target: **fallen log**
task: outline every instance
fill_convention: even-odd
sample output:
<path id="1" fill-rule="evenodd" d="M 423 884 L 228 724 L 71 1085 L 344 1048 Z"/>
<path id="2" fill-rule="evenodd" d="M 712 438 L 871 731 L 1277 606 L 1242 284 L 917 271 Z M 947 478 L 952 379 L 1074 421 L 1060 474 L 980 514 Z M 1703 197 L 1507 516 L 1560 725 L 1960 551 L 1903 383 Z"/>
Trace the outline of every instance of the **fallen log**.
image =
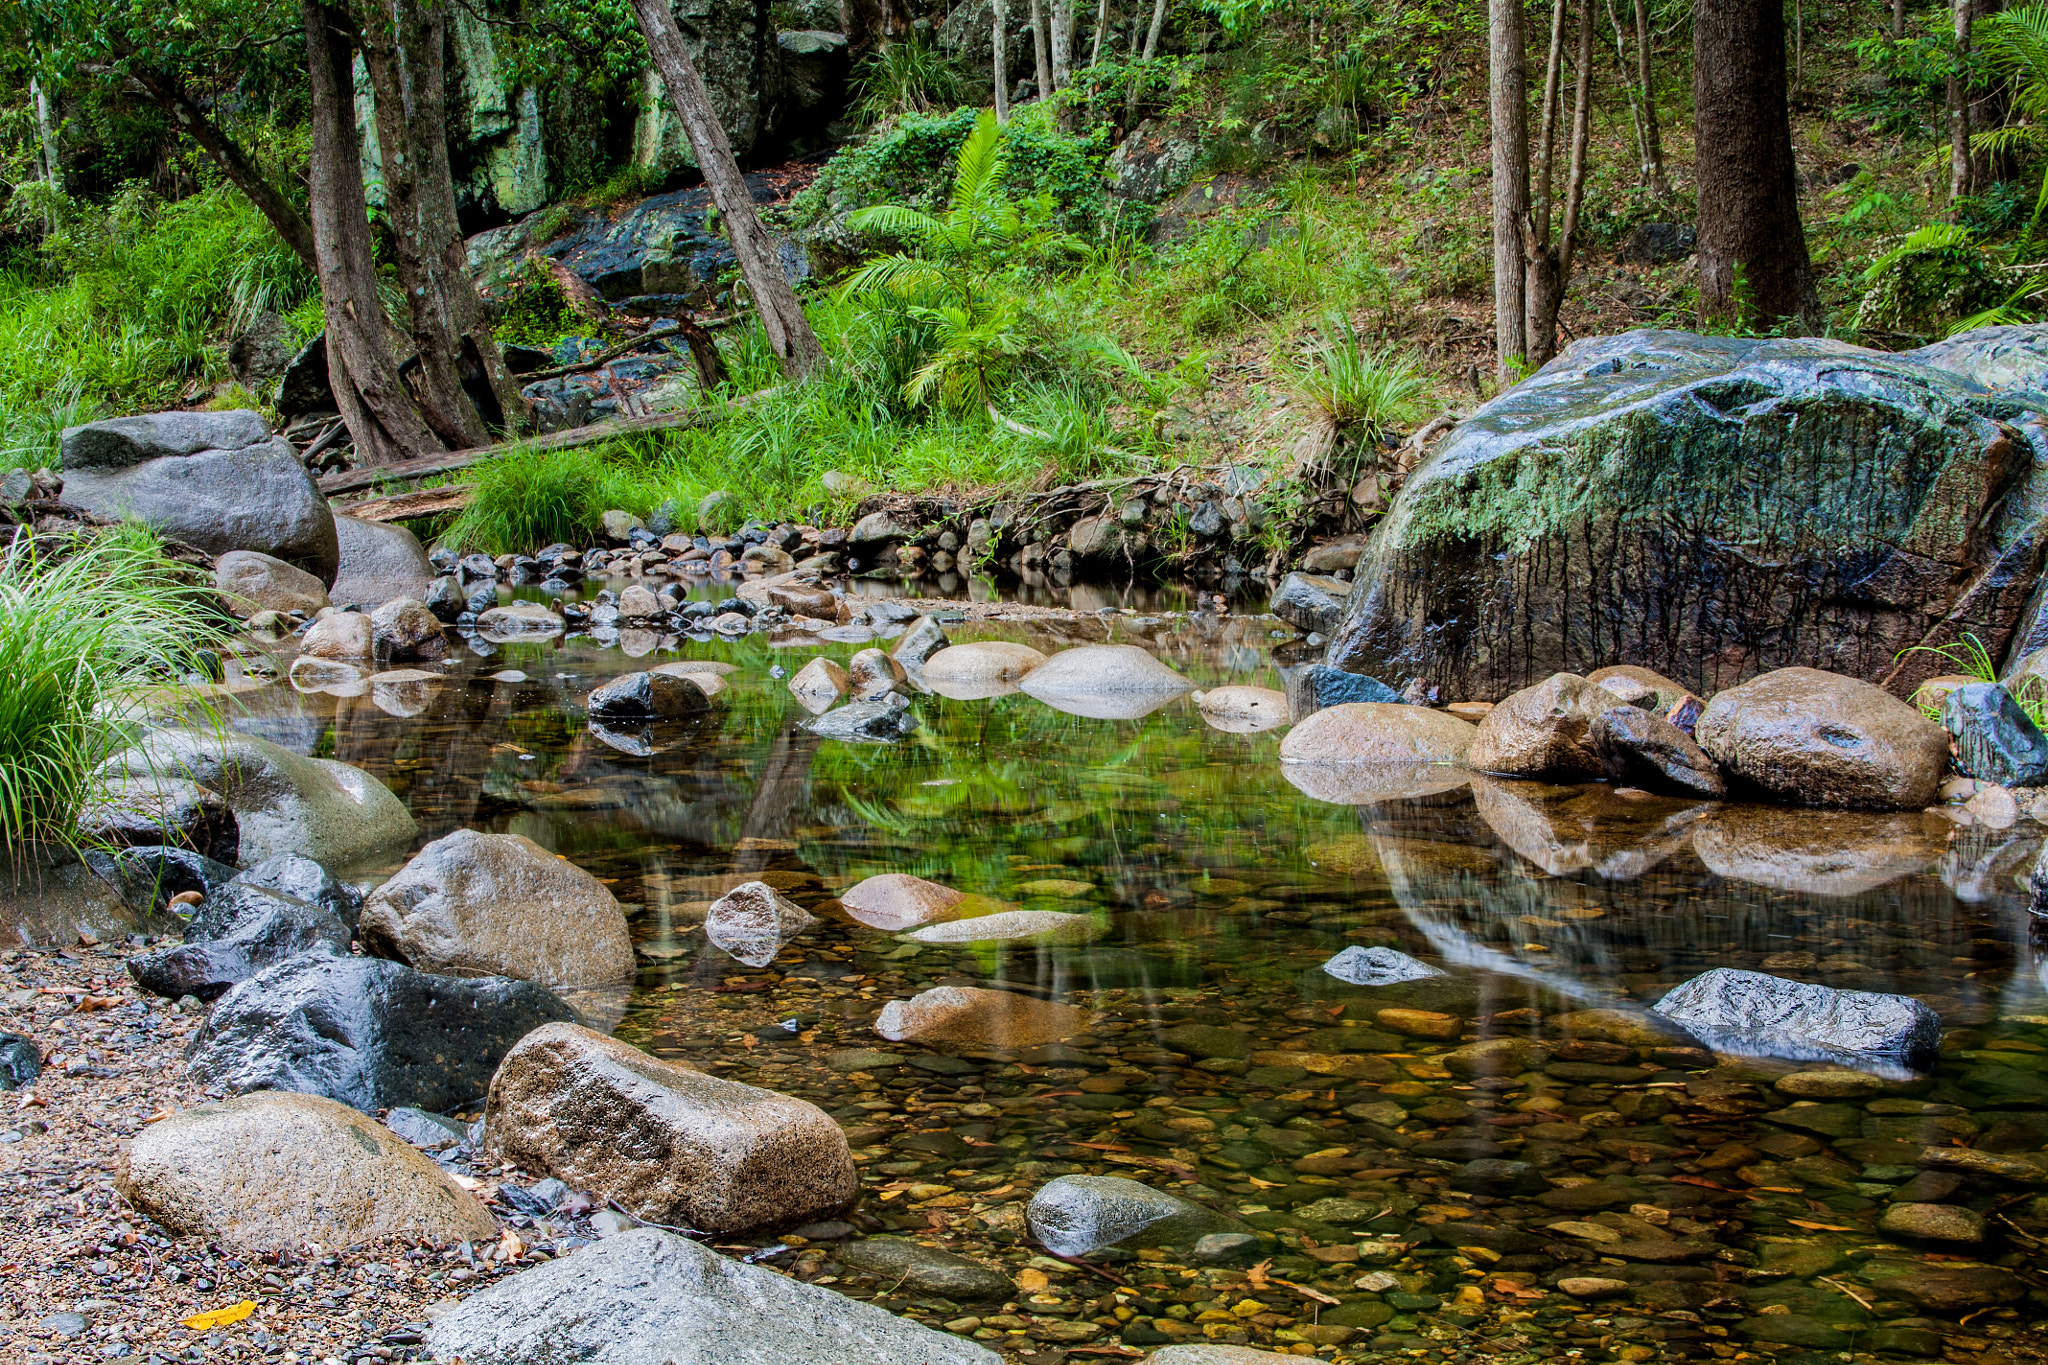
<path id="1" fill-rule="evenodd" d="M 317 480 L 322 493 L 331 496 L 389 485 L 410 483 L 435 474 L 451 472 L 509 454 L 573 449 L 617 438 L 713 424 L 770 393 L 772 389 L 746 395 L 718 407 L 613 419 L 539 436 L 461 451 L 416 457 L 380 466 L 363 466 Z"/>
<path id="2" fill-rule="evenodd" d="M 384 523 L 413 519 L 451 511 L 458 511 L 467 506 L 474 491 L 470 485 L 451 485 L 386 497 L 370 499 L 356 504 L 336 507 L 336 512 L 359 520 Z"/>

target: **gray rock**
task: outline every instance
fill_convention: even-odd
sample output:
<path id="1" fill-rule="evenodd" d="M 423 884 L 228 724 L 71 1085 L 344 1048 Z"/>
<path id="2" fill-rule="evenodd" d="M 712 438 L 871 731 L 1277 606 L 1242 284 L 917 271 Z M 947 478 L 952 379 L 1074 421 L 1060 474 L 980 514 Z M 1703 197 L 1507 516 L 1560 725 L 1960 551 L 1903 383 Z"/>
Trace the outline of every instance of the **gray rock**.
<path id="1" fill-rule="evenodd" d="M 857 550 L 872 550 L 884 545 L 915 538 L 919 530 L 915 524 L 898 518 L 888 511 L 877 511 L 862 517 L 851 529 L 848 536 L 848 545 Z"/>
<path id="2" fill-rule="evenodd" d="M 639 1228 L 616 1234 L 565 1258 L 499 1281 L 439 1318 L 428 1335 L 427 1350 L 437 1359 L 458 1358 L 468 1365 L 687 1365 L 999 1365 L 999 1357 L 978 1345 L 893 1316 L 869 1304 L 718 1255 L 702 1245 L 654 1228 Z"/>
<path id="3" fill-rule="evenodd" d="M 1645 222 L 1633 229 L 1622 247 L 1622 258 L 1634 264 L 1651 265 L 1664 264 L 1682 260 L 1691 255 L 1696 248 L 1696 233 L 1693 226 L 1666 222 Z"/>
<path id="4" fill-rule="evenodd" d="M 330 604 L 329 593 L 317 577 L 272 556 L 248 550 L 234 550 L 217 558 L 213 584 L 232 613 L 245 619 L 264 611 L 295 612 L 310 616 Z"/>
<path id="5" fill-rule="evenodd" d="M 1343 616 L 1352 585 L 1342 580 L 1310 573 L 1289 572 L 1270 600 L 1269 608 L 1274 615 L 1305 633 L 1329 633 L 1337 627 Z"/>
<path id="6" fill-rule="evenodd" d="M 921 616 L 910 625 L 891 651 L 891 658 L 906 668 L 921 667 L 935 653 L 950 646 L 951 642 L 937 622 L 928 616 Z"/>
<path id="7" fill-rule="evenodd" d="M 709 701 L 702 687 L 689 677 L 657 672 L 637 672 L 614 679 L 592 692 L 588 700 L 589 715 L 600 720 L 672 720 L 701 715 L 709 709 Z"/>
<path id="8" fill-rule="evenodd" d="M 299 568 L 328 584 L 334 580 L 339 557 L 334 515 L 288 441 L 271 437 L 260 415 L 250 412 L 163 413 L 90 424 L 64 431 L 65 500 L 97 514 L 141 519 L 168 536 L 218 557 L 234 550 L 256 550 Z"/>
<path id="9" fill-rule="evenodd" d="M 401 1106 L 390 1109 L 383 1117 L 384 1124 L 406 1142 L 428 1151 L 439 1151 L 459 1145 L 466 1139 L 468 1126 L 458 1120 L 414 1107 Z"/>
<path id="10" fill-rule="evenodd" d="M 343 515 L 335 516 L 339 565 L 329 597 L 337 604 L 370 608 L 394 598 L 424 599 L 437 576 L 417 538 L 403 526 L 367 521 Z"/>
<path id="11" fill-rule="evenodd" d="M 904 1238 L 892 1237 L 871 1237 L 848 1242 L 839 1249 L 838 1259 L 847 1265 L 915 1294 L 928 1294 L 960 1302 L 1007 1299 L 1017 1293 L 1008 1275 L 965 1257 Z"/>
<path id="12" fill-rule="evenodd" d="M 1346 616 L 1325 661 L 1381 676 L 1423 676 L 1453 698 L 1494 699 L 1559 671 L 1583 672 L 1610 664 L 1617 652 L 1703 695 L 1755 671 L 1802 664 L 1906 689 L 1943 668 L 1938 658 L 1898 655 L 1955 619 L 1994 639 L 2018 625 L 2048 522 L 2048 462 L 2010 443 L 2027 422 L 2028 404 L 1915 360 L 1817 338 L 1753 339 L 1642 331 L 1583 341 L 1483 407 L 1430 452 L 1374 530 Z"/>
<path id="13" fill-rule="evenodd" d="M 486 639 L 498 642 L 528 640 L 561 634 L 564 629 L 563 618 L 539 603 L 516 601 L 499 606 L 492 606 L 481 612 L 476 619 L 477 633 Z M 488 588 L 491 600 L 495 601 L 495 588 Z"/>
<path id="14" fill-rule="evenodd" d="M 311 858 L 293 854 L 276 855 L 242 872 L 233 874 L 219 890 L 209 888 L 187 931 L 188 939 L 212 931 L 216 923 L 232 922 L 239 912 L 227 911 L 224 920 L 217 916 L 214 903 L 224 892 L 230 894 L 245 888 L 271 891 L 316 908 L 340 921 L 353 932 L 359 920 L 364 898 L 360 890 L 335 878 Z"/>
<path id="15" fill-rule="evenodd" d="M 898 693 L 891 693 L 881 700 L 850 702 L 804 723 L 803 728 L 824 738 L 853 742 L 890 742 L 901 739 L 916 730 L 919 724 L 917 716 L 909 707 L 909 699 Z"/>
<path id="16" fill-rule="evenodd" d="M 273 401 L 279 412 L 287 418 L 334 408 L 334 400 L 326 353 L 324 331 L 303 346 L 287 365 L 279 380 Z"/>
<path id="17" fill-rule="evenodd" d="M 369 615 L 374 653 L 377 657 L 393 661 L 434 661 L 446 657 L 447 642 L 440 619 L 422 602 L 410 596 L 396 596 L 383 601 Z"/>
<path id="18" fill-rule="evenodd" d="M 1587 744 L 1601 762 L 1607 779 L 1614 785 L 1718 799 L 1725 794 L 1726 784 L 1713 760 L 1683 730 L 1662 717 L 1632 704 L 1610 708 L 1594 717 L 1588 729 Z"/>
<path id="19" fill-rule="evenodd" d="M 2048 740 L 2006 688 L 1995 683 L 1975 682 L 1952 689 L 1941 701 L 1941 723 L 1953 740 L 1956 767 L 1969 777 L 2007 787 L 2031 787 L 2048 783 Z"/>
<path id="20" fill-rule="evenodd" d="M 1196 1240 L 1190 1253 L 1193 1260 L 1202 1264 L 1219 1265 L 1248 1264 L 1261 1258 L 1264 1244 L 1255 1233 L 1210 1233 Z"/>
<path id="21" fill-rule="evenodd" d="M 1971 1244 L 1983 1242 L 1986 1232 L 1986 1220 L 1982 1214 L 1963 1206 L 1934 1203 L 1892 1203 L 1877 1222 L 1879 1230 L 1889 1235 L 1920 1240 Z"/>
<path id="22" fill-rule="evenodd" d="M 1404 704 L 1404 699 L 1400 693 L 1376 679 L 1322 664 L 1308 664 L 1297 667 L 1286 675 L 1286 690 L 1291 721 L 1298 724 L 1319 710 L 1332 706 L 1356 702 Z"/>
<path id="23" fill-rule="evenodd" d="M 1083 645 L 1058 652 L 1023 676 L 1018 688 L 1032 697 L 1066 713 L 1094 719 L 1122 719 L 1143 716 L 1192 690 L 1192 683 L 1138 645 Z"/>
<path id="24" fill-rule="evenodd" d="M 500 1059 L 520 1038 L 542 1024 L 573 1019 L 571 1009 L 540 985 L 494 977 L 467 979 L 430 975 L 382 959 L 307 954 L 278 964 L 232 987 L 215 1004 L 193 1044 L 188 1071 L 195 1083 L 237 1093 L 277 1089 L 326 1096 L 369 1113 L 400 1105 L 443 1112 L 471 1102 L 485 1092 Z"/>
<path id="25" fill-rule="evenodd" d="M 234 985 L 276 964 L 303 954 L 346 955 L 350 940 L 349 928 L 327 912 L 273 892 L 248 886 L 235 898 L 239 912 L 234 919 L 202 937 L 128 958 L 125 966 L 141 989 L 172 1000 L 189 995 L 213 1001 Z"/>
<path id="26" fill-rule="evenodd" d="M 1112 191 L 1118 198 L 1154 204 L 1188 186 L 1203 150 L 1198 142 L 1170 131 L 1148 120 L 1131 133 L 1113 152 L 1106 167 L 1112 186 Z M 986 25 L 980 30 L 980 41 L 985 44 L 991 40 Z"/>
<path id="27" fill-rule="evenodd" d="M 1372 987 L 1383 986 L 1447 975 L 1443 970 L 1422 962 L 1394 949 L 1382 946 L 1365 947 L 1354 945 L 1344 949 L 1323 964 L 1322 970 L 1329 975 L 1353 985 Z"/>
<path id="28" fill-rule="evenodd" d="M 24 1089 L 34 1083 L 42 1072 L 42 1051 L 34 1041 L 20 1034 L 0 1031 L 0 1092 Z"/>
<path id="29" fill-rule="evenodd" d="M 343 867 L 412 838 L 417 828 L 410 814 L 389 789 L 365 772 L 340 762 L 303 757 L 263 740 L 231 732 L 164 730 L 150 733 L 133 748 L 108 761 L 101 774 L 149 785 L 184 779 L 219 794 L 234 813 L 239 829 L 241 858 L 258 862 L 285 853 L 299 853 L 327 867 Z"/>
<path id="30" fill-rule="evenodd" d="M 1804 1060 L 1831 1060 L 1865 1068 L 1913 1068 L 1931 1064 L 1940 1045 L 1941 1021 L 1925 1004 L 1906 996 L 1835 989 L 1754 972 L 1716 968 L 1686 982 L 1659 1000 L 1653 1011 L 1723 1052 Z"/>
<path id="31" fill-rule="evenodd" d="M 704 923 L 706 935 L 712 944 L 748 966 L 763 967 L 789 942 L 816 922 L 810 914 L 762 882 L 743 883 L 715 901 L 707 911 Z"/>
<path id="32" fill-rule="evenodd" d="M 1940 370 L 1960 375 L 1993 390 L 2029 390 L 2048 393 L 2048 325 L 2035 323 L 1977 328 L 1915 350 L 1904 352 L 1905 356 Z"/>
<path id="33" fill-rule="evenodd" d="M 1129 1248 L 1191 1245 L 1210 1233 L 1252 1231 L 1243 1221 L 1130 1179 L 1107 1176 L 1061 1176 L 1042 1187 L 1027 1207 L 1027 1218 L 1034 1236 L 1057 1255 L 1080 1256 L 1112 1244 Z"/>
<path id="34" fill-rule="evenodd" d="M 445 575 L 434 579 L 427 589 L 422 600 L 438 619 L 445 623 L 452 623 L 467 609 L 466 598 L 459 579 L 452 575 Z"/>
<path id="35" fill-rule="evenodd" d="M 79 833 L 88 844 L 144 847 L 171 842 L 227 863 L 237 860 L 239 838 L 234 817 L 219 795 L 187 780 L 168 778 L 160 780 L 117 779 L 106 782 L 82 805 L 77 820 Z"/>

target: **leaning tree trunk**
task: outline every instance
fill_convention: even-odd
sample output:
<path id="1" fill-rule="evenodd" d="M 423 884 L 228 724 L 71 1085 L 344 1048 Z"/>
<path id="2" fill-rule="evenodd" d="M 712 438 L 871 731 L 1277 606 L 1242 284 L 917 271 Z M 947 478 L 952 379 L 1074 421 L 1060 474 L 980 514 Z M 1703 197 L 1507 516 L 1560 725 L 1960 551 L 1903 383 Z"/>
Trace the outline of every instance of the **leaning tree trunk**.
<path id="1" fill-rule="evenodd" d="M 1637 46 L 1637 80 L 1641 91 L 1647 136 L 1646 153 L 1646 179 L 1652 193 L 1660 199 L 1668 199 L 1672 191 L 1665 168 L 1655 99 L 1651 82 L 1650 27 L 1647 11 L 1647 0 L 1635 0 L 1634 8 Z"/>
<path id="2" fill-rule="evenodd" d="M 310 215 L 322 298 L 328 366 L 335 397 L 361 462 L 376 466 L 447 449 L 402 385 L 388 339 L 391 329 L 383 313 L 362 177 L 361 149 L 356 130 L 351 31 L 347 15 L 320 0 L 300 0 L 306 35 L 311 114 Z"/>
<path id="3" fill-rule="evenodd" d="M 1065 89 L 1071 82 L 1075 28 L 1075 15 L 1074 0 L 1051 0 L 1051 47 L 1050 56 L 1052 89 L 1056 90 Z"/>
<path id="4" fill-rule="evenodd" d="M 1514 379 L 1520 364 L 1525 340 L 1523 223 L 1529 212 L 1529 159 L 1527 117 L 1526 35 L 1522 0 L 1489 0 L 1489 72 L 1492 172 L 1493 289 L 1496 317 L 1497 372 L 1503 379 Z"/>
<path id="5" fill-rule="evenodd" d="M 1108 25 L 1108 0 L 1098 0 L 1098 6 L 1095 18 L 1095 24 L 1089 61 L 1091 67 L 1100 63 Z"/>
<path id="6" fill-rule="evenodd" d="M 790 380 L 802 380 L 823 362 L 823 351 L 780 264 L 774 245 L 762 224 L 702 78 L 690 58 L 666 0 L 633 0 L 634 9 L 651 55 L 685 131 L 729 237 L 770 344 Z"/>
<path id="7" fill-rule="evenodd" d="M 1155 0 L 1152 16 L 1146 32 L 1142 54 L 1136 50 L 1137 31 L 1134 21 L 1133 36 L 1134 57 L 1140 62 L 1148 62 L 1153 58 L 1167 14 L 1168 0 Z M 1127 129 L 1135 123 L 1140 94 L 1140 78 L 1135 72 L 1130 79 L 1126 101 L 1124 123 Z"/>
<path id="8" fill-rule="evenodd" d="M 1049 97 L 1054 90 L 1051 63 L 1051 44 L 1047 26 L 1043 0 L 1030 0 L 1029 17 L 1033 35 L 1035 70 L 1034 81 L 1036 98 L 1043 99 Z"/>
<path id="9" fill-rule="evenodd" d="M 169 73 L 133 65 L 128 72 L 155 105 L 213 161 L 227 179 L 250 201 L 309 270 L 317 272 L 318 266 L 311 225 L 307 219 L 262 172 L 239 144 L 214 123 L 179 81 Z"/>
<path id="10" fill-rule="evenodd" d="M 1550 238 L 1547 212 L 1539 236 L 1533 223 L 1524 244 L 1527 267 L 1525 316 L 1526 334 L 1525 364 L 1532 369 L 1547 363 L 1556 351 L 1559 314 L 1572 271 L 1578 220 L 1583 203 L 1590 136 L 1591 69 L 1593 48 L 1591 0 L 1580 0 L 1577 46 L 1577 73 L 1571 139 L 1570 165 L 1560 233 L 1554 240 Z M 1545 178 L 1548 182 L 1552 149 L 1545 147 Z"/>
<path id="11" fill-rule="evenodd" d="M 1781 0 L 1697 0 L 1694 27 L 1694 79 L 1699 291 L 1702 322 L 1754 321 L 1765 326 L 1787 318 L 1810 333 L 1822 323 L 1817 292 L 1800 216 L 1787 103 L 1784 19 Z"/>

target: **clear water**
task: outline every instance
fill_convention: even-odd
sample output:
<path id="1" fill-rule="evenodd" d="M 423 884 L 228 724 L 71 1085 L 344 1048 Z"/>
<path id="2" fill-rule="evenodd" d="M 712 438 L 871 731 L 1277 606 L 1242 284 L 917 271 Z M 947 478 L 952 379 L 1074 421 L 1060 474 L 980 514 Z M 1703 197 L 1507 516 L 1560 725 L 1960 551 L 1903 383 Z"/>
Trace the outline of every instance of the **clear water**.
<path id="1" fill-rule="evenodd" d="M 758 635 L 737 642 L 555 641 L 460 657 L 431 695 L 337 697 L 263 688 L 237 725 L 373 772 L 409 803 L 428 839 L 461 826 L 526 835 L 606 880 L 630 914 L 643 970 L 619 1035 L 651 1051 L 819 1102 L 853 1130 L 874 1222 L 1022 1265 L 1021 1200 L 1059 1173 L 1135 1174 L 1213 1201 L 1277 1236 L 1268 1273 L 1314 1293 L 1258 1288 L 1241 1267 L 1129 1264 L 1123 1294 L 1056 1266 L 1046 1297 L 979 1325 L 984 1341 L 1036 1348 L 1196 1339 L 1405 1351 L 1489 1337 L 1540 1356 L 1635 1341 L 1676 1355 L 1874 1348 L 1911 1358 L 1942 1332 L 1956 1351 L 1989 1350 L 2035 1315 L 2027 1286 L 2048 1203 L 2010 1174 L 1909 1185 L 1929 1144 L 2026 1159 L 2048 1145 L 2048 1010 L 2023 890 L 2040 832 L 1959 827 L 1942 815 L 1835 814 L 1664 800 L 1600 787 L 1482 780 L 1425 798 L 1354 807 L 1321 802 L 1293 786 L 1277 759 L 1278 733 L 1221 733 L 1184 697 L 1138 720 L 1084 720 L 1020 695 L 970 702 L 918 697 L 919 731 L 893 746 L 817 740 L 780 679 L 820 652 L 845 661 L 861 644 L 781 647 Z M 1401 1003 L 1458 1015 L 1457 1033 L 1557 1040 L 1543 1019 L 1587 1007 L 1635 1008 L 1717 965 L 1923 998 L 1950 1029 L 1941 1066 L 1921 1080 L 1817 1106 L 1775 1087 L 1800 1062 L 1682 1058 L 1583 1042 L 1512 1077 L 1453 1076 L 1436 1058 L 1458 1044 L 1390 1032 L 1376 1012 Z M 1016 639 L 1045 650 L 1102 641 L 1142 644 L 1197 684 L 1279 684 L 1271 618 L 1186 611 L 1209 595 L 1170 593 L 1055 627 L 949 623 L 952 639 Z M 1110 931 L 1086 947 L 975 951 L 915 945 L 852 921 L 835 896 L 880 872 L 905 872 L 1026 907 L 1096 912 Z M 939 983 L 998 986 L 1101 1011 L 1090 1034 L 1053 1047 L 944 1056 L 880 1039 L 870 1025 L 881 1005 Z M 608 677 L 684 656 L 738 665 L 711 718 L 650 736 L 654 753 L 631 754 L 591 732 L 581 700 Z M 767 969 L 746 968 L 707 944 L 699 925 L 710 899 L 760 877 L 821 917 Z M 1348 945 L 1389 944 L 1454 972 L 1451 983 L 1371 993 L 1339 983 L 1320 964 Z M 1899 1201 L 1962 1207 L 1987 1219 L 1983 1242 L 1920 1242 L 1877 1226 Z M 1457 1190 L 1460 1163 L 1484 1155 L 1537 1164 L 1552 1195 Z M 959 1309 L 863 1281 L 815 1249 L 797 1252 L 799 1272 L 941 1320 Z M 1623 1297 L 1589 1304 L 1539 1294 L 1562 1274 L 1624 1278 Z M 1985 1265 L 2021 1272 L 1970 1292 L 1910 1275 Z M 1330 1224 L 1296 1212 L 1334 1196 L 1371 1206 L 1366 1218 Z M 1243 1039 L 1211 1059 L 1186 1025 L 1235 1029 Z M 1375 1261 L 1388 1239 L 1417 1249 Z M 1263 1307 L 1217 1319 L 1249 1296 Z"/>

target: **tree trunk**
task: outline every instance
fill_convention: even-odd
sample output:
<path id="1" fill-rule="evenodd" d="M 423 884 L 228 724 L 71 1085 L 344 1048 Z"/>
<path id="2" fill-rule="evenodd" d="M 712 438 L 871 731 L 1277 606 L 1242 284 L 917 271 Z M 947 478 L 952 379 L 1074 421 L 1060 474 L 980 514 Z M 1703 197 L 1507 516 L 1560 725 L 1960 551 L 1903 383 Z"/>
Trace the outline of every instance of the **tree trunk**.
<path id="1" fill-rule="evenodd" d="M 33 107 L 36 131 L 37 163 L 42 178 L 54 192 L 61 193 L 63 188 L 61 160 L 56 125 L 47 91 L 38 78 L 30 76 L 30 96 Z"/>
<path id="2" fill-rule="evenodd" d="M 347 16 L 320 0 L 300 0 L 306 35 L 311 114 L 310 215 L 322 296 L 329 373 L 337 404 L 352 436 L 359 461 L 374 466 L 446 450 L 444 444 L 422 416 L 401 382 L 387 339 L 391 330 L 383 314 L 363 186 L 360 145 L 356 129 L 351 32 Z"/>
<path id="3" fill-rule="evenodd" d="M 1525 341 L 1523 224 L 1529 210 L 1529 159 L 1527 117 L 1526 38 L 1522 0 L 1489 0 L 1489 74 L 1492 175 L 1493 288 L 1496 317 L 1497 374 L 1508 381 L 1516 377 Z"/>
<path id="4" fill-rule="evenodd" d="M 1653 194 L 1661 199 L 1670 198 L 1671 188 L 1664 164 L 1655 98 L 1651 81 L 1650 26 L 1647 11 L 1647 0 L 1635 0 L 1634 8 L 1637 44 L 1637 80 L 1641 91 L 1647 135 L 1647 181 Z"/>
<path id="5" fill-rule="evenodd" d="M 856 63 L 875 49 L 884 40 L 886 19 L 881 0 L 839 0 L 838 6 L 842 29 L 848 40 L 849 58 Z"/>
<path id="6" fill-rule="evenodd" d="M 1566 8 L 1564 0 L 1553 0 L 1551 24 L 1546 59 L 1544 85 L 1541 100 L 1541 124 L 1535 154 L 1536 183 L 1531 209 L 1536 231 L 1546 241 L 1550 235 L 1553 194 L 1553 176 L 1560 97 L 1563 33 Z"/>
<path id="7" fill-rule="evenodd" d="M 145 67 L 131 66 L 129 72 L 155 105 L 215 163 L 227 179 L 249 200 L 308 268 L 317 272 L 318 266 L 310 223 L 275 185 L 271 183 L 237 142 L 217 126 L 173 75 Z"/>
<path id="8" fill-rule="evenodd" d="M 1065 89 L 1071 82 L 1075 28 L 1075 0 L 1051 0 L 1051 50 L 1050 57 L 1052 86 L 1054 90 Z"/>
<path id="9" fill-rule="evenodd" d="M 1545 364 L 1556 352 L 1559 313 L 1571 277 L 1578 221 L 1583 202 L 1590 137 L 1591 70 L 1593 46 L 1591 0 L 1580 0 L 1577 51 L 1577 71 L 1567 189 L 1559 237 L 1552 242 L 1546 227 L 1539 238 L 1533 231 L 1525 247 L 1528 267 L 1526 315 L 1526 364 L 1533 369 Z"/>
<path id="10" fill-rule="evenodd" d="M 1136 51 L 1137 30 L 1134 22 L 1133 35 L 1134 56 L 1141 62 L 1149 62 L 1154 56 L 1168 10 L 1168 0 L 1155 0 L 1154 6 L 1141 54 Z M 1133 74 L 1128 88 L 1124 121 L 1127 128 L 1135 124 L 1139 100 L 1140 77 Z"/>
<path id="11" fill-rule="evenodd" d="M 1100 63 L 1108 25 L 1108 0 L 1098 0 L 1089 66 Z"/>
<path id="12" fill-rule="evenodd" d="M 993 0 L 992 50 L 993 102 L 999 124 L 1007 123 L 1010 110 L 1007 53 L 1007 35 L 1008 11 L 1007 0 Z"/>
<path id="13" fill-rule="evenodd" d="M 1904 38 L 1905 0 L 1892 0 L 1890 35 L 1895 42 Z"/>
<path id="14" fill-rule="evenodd" d="M 1694 28 L 1694 78 L 1699 290 L 1703 323 L 1750 322 L 1764 327 L 1789 318 L 1808 332 L 1817 331 L 1822 319 L 1800 216 L 1787 104 L 1784 19 L 1781 0 L 1697 0 Z"/>
<path id="15" fill-rule="evenodd" d="M 1030 0 L 1029 17 L 1032 29 L 1035 65 L 1034 81 L 1036 98 L 1043 99 L 1050 96 L 1054 89 L 1051 62 L 1051 43 L 1048 31 L 1043 0 Z"/>
<path id="16" fill-rule="evenodd" d="M 1604 0 L 1611 26 L 1618 73 L 1625 97 L 1628 101 L 1638 154 L 1640 184 L 1647 189 L 1649 184 L 1649 140 L 1644 108 L 1644 92 L 1637 88 L 1626 53 L 1626 41 L 1614 0 Z"/>
<path id="17" fill-rule="evenodd" d="M 1971 51 L 1972 25 L 1972 0 L 1952 0 L 1952 20 L 1957 64 L 1947 80 L 1946 99 L 1950 138 L 1950 165 L 1948 201 L 1952 221 L 1959 202 L 1973 190 L 1973 160 L 1969 144 L 1972 128 L 1971 85 L 1962 69 Z"/>
<path id="18" fill-rule="evenodd" d="M 801 381 L 823 362 L 823 351 L 783 270 L 773 243 L 762 224 L 704 83 L 688 54 L 666 0 L 632 0 L 639 24 L 720 215 L 770 343 L 789 379 Z"/>
<path id="19" fill-rule="evenodd" d="M 1995 80 L 1974 83 L 1969 104 L 1969 127 L 1974 133 L 2004 127 L 2009 114 L 2007 85 L 2004 81 Z M 1981 149 L 1972 149 L 1970 179 L 1973 192 L 1980 192 L 1996 181 L 2013 173 L 2009 155 L 1997 155 Z M 1971 0 L 1969 14 L 1973 33 L 1975 23 L 2004 10 L 2004 0 Z"/>

